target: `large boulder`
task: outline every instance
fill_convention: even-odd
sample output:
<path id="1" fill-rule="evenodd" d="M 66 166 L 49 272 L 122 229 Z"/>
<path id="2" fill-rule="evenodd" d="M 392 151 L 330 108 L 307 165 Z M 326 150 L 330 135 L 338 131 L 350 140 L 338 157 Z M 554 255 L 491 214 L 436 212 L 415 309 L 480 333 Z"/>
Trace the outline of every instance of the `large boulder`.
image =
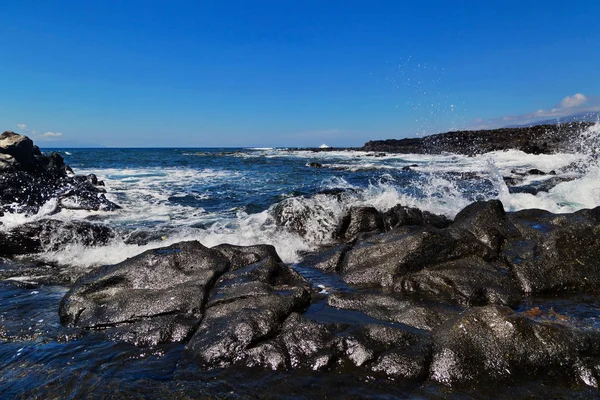
<path id="1" fill-rule="evenodd" d="M 474 255 L 487 259 L 493 256 L 488 248 L 471 234 L 463 230 L 441 229 L 429 227 L 418 227 L 408 226 L 393 230 L 387 233 L 375 235 L 360 236 L 353 248 L 346 252 L 341 263 L 341 276 L 348 283 L 393 287 L 397 279 L 406 274 L 420 270 L 426 266 Z"/>
<path id="2" fill-rule="evenodd" d="M 61 322 L 67 326 L 90 329 L 110 329 L 109 334 L 119 339 L 139 344 L 154 344 L 167 341 L 180 341 L 188 337 L 202 317 L 208 292 L 218 277 L 230 269 L 231 264 L 228 258 L 217 250 L 207 248 L 197 241 L 179 243 L 163 248 L 148 251 L 117 264 L 100 267 L 81 277 L 72 287 L 61 302 L 59 312 Z"/>
<path id="3" fill-rule="evenodd" d="M 346 215 L 342 219 L 338 231 L 337 236 L 346 240 L 350 240 L 360 233 L 365 232 L 383 232 L 385 228 L 382 214 L 375 207 L 352 207 Z"/>
<path id="4" fill-rule="evenodd" d="M 459 228 L 464 229 L 470 232 L 479 240 L 490 248 L 494 253 L 499 253 L 502 245 L 506 239 L 519 236 L 519 232 L 509 219 L 508 219 L 502 204 L 499 200 L 484 201 L 475 202 L 467 206 L 457 214 L 452 225 L 455 228 Z"/>

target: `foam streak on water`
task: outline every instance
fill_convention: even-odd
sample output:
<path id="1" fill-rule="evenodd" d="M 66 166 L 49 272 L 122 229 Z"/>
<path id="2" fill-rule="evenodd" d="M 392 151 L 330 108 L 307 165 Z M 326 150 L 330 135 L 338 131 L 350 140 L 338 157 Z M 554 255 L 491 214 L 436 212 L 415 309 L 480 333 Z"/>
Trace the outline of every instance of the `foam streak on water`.
<path id="1" fill-rule="evenodd" d="M 124 208 L 115 212 L 62 211 L 51 218 L 67 220 L 92 220 L 109 225 L 119 232 L 119 238 L 108 246 L 86 249 L 75 243 L 60 251 L 44 253 L 43 258 L 65 264 L 87 266 L 119 262 L 146 249 L 167 245 L 183 240 L 199 240 L 207 246 L 228 243 L 243 245 L 272 243 L 286 262 L 298 261 L 301 253 L 328 242 L 337 223 L 352 206 L 373 206 L 383 211 L 400 204 L 452 217 L 465 206 L 476 200 L 500 199 L 508 211 L 539 207 L 554 212 L 569 212 L 600 205 L 600 165 L 597 158 L 597 148 L 600 126 L 596 125 L 582 135 L 581 143 L 574 144 L 578 152 L 547 155 L 532 155 L 517 151 L 499 151 L 471 157 L 459 155 L 378 154 L 340 151 L 315 152 L 269 148 L 245 149 L 63 149 L 62 154 L 77 174 L 93 173 L 106 183 L 107 197 Z M 307 234 L 303 236 L 277 226 L 272 215 L 275 204 L 293 197 L 298 210 L 310 210 L 307 217 Z M 0 218 L 0 229 L 8 230 L 25 223 L 48 217 L 56 206 L 56 200 L 51 200 L 36 215 L 8 214 Z M 550 189 L 536 194 L 516 193 L 505 185 L 504 177 L 516 178 L 515 185 L 524 187 L 553 181 Z M 124 244 L 123 239 L 145 234 L 145 244 Z M 531 169 L 542 170 L 546 175 L 524 174 Z"/>

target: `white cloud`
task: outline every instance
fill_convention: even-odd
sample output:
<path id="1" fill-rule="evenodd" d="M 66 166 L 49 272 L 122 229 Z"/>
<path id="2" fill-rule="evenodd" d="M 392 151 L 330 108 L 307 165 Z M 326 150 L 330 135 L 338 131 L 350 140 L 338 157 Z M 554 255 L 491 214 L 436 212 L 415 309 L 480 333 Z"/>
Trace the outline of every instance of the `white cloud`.
<path id="1" fill-rule="evenodd" d="M 27 130 L 27 125 L 23 123 L 24 124 L 17 124 L 17 127 L 21 130 Z"/>
<path id="2" fill-rule="evenodd" d="M 43 134 L 40 136 L 47 137 L 57 137 L 62 136 L 62 133 L 56 132 L 47 132 Z"/>
<path id="3" fill-rule="evenodd" d="M 34 135 L 36 135 L 38 132 L 35 130 L 33 130 L 32 133 Z"/>
<path id="4" fill-rule="evenodd" d="M 507 116 L 485 120 L 478 119 L 474 120 L 474 126 L 470 129 L 489 129 L 508 125 L 507 122 L 513 125 L 527 124 L 548 119 L 557 119 L 570 116 L 576 114 L 591 113 L 600 111 L 600 98 L 593 96 L 586 96 L 580 92 L 573 95 L 564 97 L 562 101 L 552 109 L 548 110 L 541 109 L 531 112 L 518 115 Z"/>
<path id="5" fill-rule="evenodd" d="M 576 93 L 575 95 L 571 96 L 567 96 L 561 101 L 560 106 L 562 108 L 568 108 L 577 107 L 583 104 L 588 100 L 586 96 L 581 93 Z"/>

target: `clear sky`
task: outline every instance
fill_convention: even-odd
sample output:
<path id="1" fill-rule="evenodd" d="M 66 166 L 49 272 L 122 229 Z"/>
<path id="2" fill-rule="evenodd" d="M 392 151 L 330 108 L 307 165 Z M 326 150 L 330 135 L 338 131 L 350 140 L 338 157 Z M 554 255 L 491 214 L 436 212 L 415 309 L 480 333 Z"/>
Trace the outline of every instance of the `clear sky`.
<path id="1" fill-rule="evenodd" d="M 0 37 L 0 130 L 13 130 L 28 135 L 41 145 L 97 145 L 117 147 L 312 146 L 359 146 L 371 139 L 400 138 L 464 128 L 495 127 L 546 117 L 598 109 L 600 90 L 600 1 L 412 1 L 258 0 L 250 1 L 206 0 L 36 1 L 21 0 L 1 2 L 2 30 Z"/>

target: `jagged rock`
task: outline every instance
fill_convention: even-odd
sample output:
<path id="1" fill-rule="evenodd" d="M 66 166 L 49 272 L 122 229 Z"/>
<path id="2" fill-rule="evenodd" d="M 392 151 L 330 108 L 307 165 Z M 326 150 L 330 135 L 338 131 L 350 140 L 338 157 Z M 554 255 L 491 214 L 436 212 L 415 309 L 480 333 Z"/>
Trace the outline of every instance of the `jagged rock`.
<path id="1" fill-rule="evenodd" d="M 318 241 L 325 241 L 328 239 L 332 239 L 338 228 L 339 223 L 337 214 L 341 211 L 342 207 L 340 200 L 340 193 L 320 193 L 310 198 L 300 197 L 289 198 L 282 201 L 273 207 L 271 213 L 275 220 L 277 225 L 285 228 L 302 236 L 306 237 L 310 236 Z"/>
<path id="2" fill-rule="evenodd" d="M 11 260 L 0 258 L 0 281 L 5 280 L 12 282 L 17 285 L 28 286 L 26 287 L 44 285 L 69 284 L 74 280 L 73 278 L 78 272 L 68 268 L 60 268 L 55 265 L 44 263 L 39 263 L 17 262 Z"/>
<path id="3" fill-rule="evenodd" d="M 59 199 L 53 211 L 58 212 L 60 208 L 113 211 L 120 207 L 106 198 L 99 186 L 104 184 L 93 175 L 86 177 L 72 176 L 72 171 L 64 162 L 63 158 L 58 153 L 52 153 L 47 156 L 41 153 L 38 147 L 27 137 L 7 131 L 0 135 L 0 212 L 16 212 L 30 214 L 35 214 L 46 204 L 54 199 Z"/>
<path id="4" fill-rule="evenodd" d="M 590 210 L 583 210 L 570 214 L 554 214 L 540 210 L 527 210 L 513 213 L 510 218 L 522 235 L 509 241 L 503 246 L 503 256 L 510 265 L 513 273 L 524 291 L 528 293 L 535 293 L 576 290 L 596 291 L 600 289 L 600 237 L 598 233 L 600 229 L 600 207 Z"/>
<path id="5" fill-rule="evenodd" d="M 372 324 L 357 326 L 319 323 L 306 318 L 296 313 L 292 313 L 283 324 L 281 331 L 276 337 L 262 342 L 248 350 L 243 358 L 238 359 L 240 363 L 250 367 L 259 366 L 274 369 L 288 369 L 303 368 L 316 371 L 326 369 L 352 369 L 357 374 L 363 374 L 367 376 L 377 375 L 389 378 L 411 382 L 419 382 L 426 379 L 431 357 L 431 338 L 426 334 L 411 332 L 395 327 Z"/>
<path id="6" fill-rule="evenodd" d="M 577 381 L 585 367 L 579 357 L 577 350 L 577 338 L 564 327 L 556 325 L 537 323 L 516 314 L 509 307 L 491 306 L 471 308 L 463 314 L 441 326 L 434 334 L 434 348 L 433 359 L 430 370 L 430 379 L 448 385 L 483 384 L 487 382 L 516 381 L 534 377 L 541 378 L 561 379 L 573 382 Z"/>
<path id="7" fill-rule="evenodd" d="M 208 301 L 204 318 L 185 349 L 201 364 L 208 367 L 219 367 L 229 365 L 248 356 L 248 351 L 258 343 L 276 335 L 281 329 L 283 323 L 292 312 L 303 311 L 310 302 L 308 283 L 298 274 L 289 268 L 271 259 L 267 259 L 223 275 L 218 281 L 212 291 Z"/>
<path id="8" fill-rule="evenodd" d="M 281 260 L 275 249 L 272 245 L 237 246 L 226 244 L 222 244 L 211 248 L 218 251 L 230 261 L 232 270 L 234 270 L 267 259 L 275 263 L 280 263 Z"/>

